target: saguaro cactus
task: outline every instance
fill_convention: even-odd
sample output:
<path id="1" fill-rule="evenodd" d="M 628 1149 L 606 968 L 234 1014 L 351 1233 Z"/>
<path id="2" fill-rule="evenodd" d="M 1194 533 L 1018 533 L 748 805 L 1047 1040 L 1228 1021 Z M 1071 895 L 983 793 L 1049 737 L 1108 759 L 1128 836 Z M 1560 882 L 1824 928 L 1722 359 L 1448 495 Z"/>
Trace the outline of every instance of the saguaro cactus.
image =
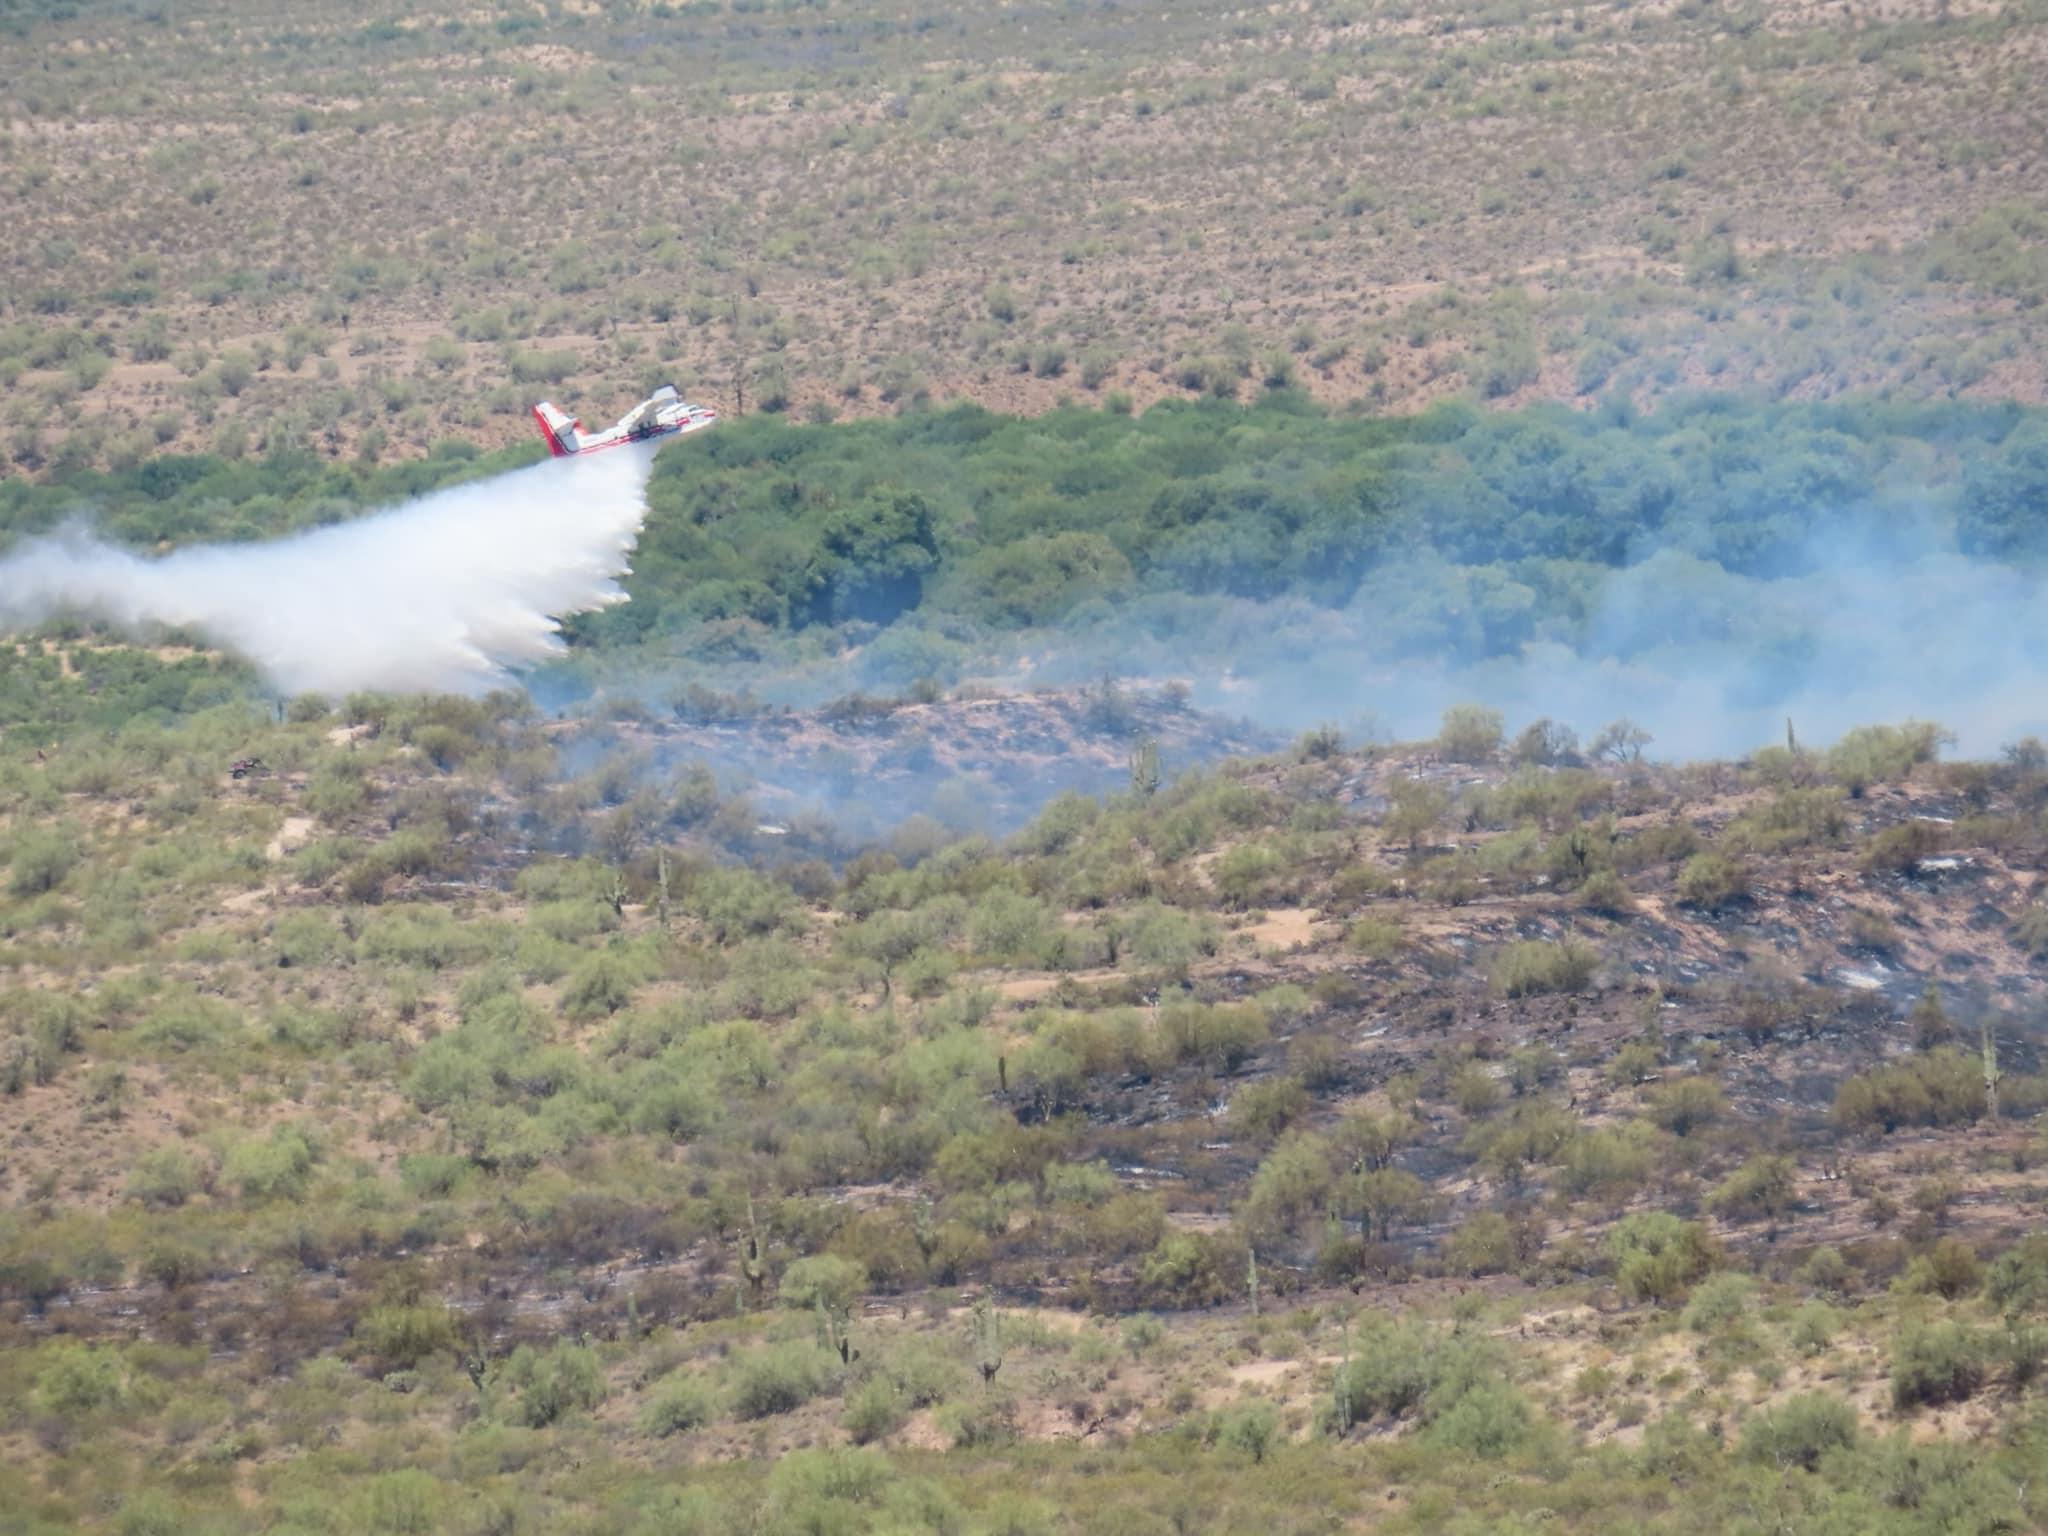
<path id="1" fill-rule="evenodd" d="M 1000 1334 L 1000 1321 L 985 1292 L 974 1305 L 975 1365 L 983 1381 L 985 1392 L 989 1389 L 995 1376 L 1001 1368 L 1004 1360 Z"/>

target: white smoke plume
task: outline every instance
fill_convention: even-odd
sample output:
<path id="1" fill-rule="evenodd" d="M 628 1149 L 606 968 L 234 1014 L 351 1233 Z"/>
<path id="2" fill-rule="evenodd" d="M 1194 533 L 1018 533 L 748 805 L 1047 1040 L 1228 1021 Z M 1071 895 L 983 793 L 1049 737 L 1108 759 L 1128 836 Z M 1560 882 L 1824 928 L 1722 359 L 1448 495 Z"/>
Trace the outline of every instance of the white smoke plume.
<path id="1" fill-rule="evenodd" d="M 28 627 L 64 611 L 90 616 L 131 631 L 157 626 L 187 628 L 250 659 L 280 691 L 337 694 L 358 690 L 481 692 L 563 649 L 555 619 L 624 600 L 619 584 L 645 513 L 645 490 L 657 444 L 632 444 L 591 456 L 556 459 L 481 481 L 449 487 L 361 519 L 265 543 L 197 546 L 152 559 L 111 545 L 78 527 L 30 542 L 0 561 L 0 627 Z"/>

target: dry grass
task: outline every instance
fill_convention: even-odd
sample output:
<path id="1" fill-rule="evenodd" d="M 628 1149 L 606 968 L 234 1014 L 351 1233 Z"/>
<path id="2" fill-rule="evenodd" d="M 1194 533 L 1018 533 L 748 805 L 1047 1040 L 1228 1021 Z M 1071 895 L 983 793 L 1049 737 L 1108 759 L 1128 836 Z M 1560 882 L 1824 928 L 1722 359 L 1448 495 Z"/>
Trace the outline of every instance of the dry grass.
<path id="1" fill-rule="evenodd" d="M 1252 390 L 1285 375 L 1328 398 L 1407 408 L 1458 390 L 1501 401 L 1742 384 L 1805 397 L 1867 387 L 2040 399 L 2043 361 L 2026 306 L 2043 299 L 2044 33 L 2036 12 L 1911 0 L 1840 7 L 1343 6 L 1251 13 L 1207 1 L 1166 11 L 969 9 L 911 26 L 869 0 L 814 7 L 615 7 L 543 18 L 428 9 L 392 26 L 320 0 L 256 11 L 216 4 L 130 18 L 24 23 L 0 42 L 1 175 L 17 213 L 0 233 L 9 451 L 21 466 L 130 459 L 164 445 L 407 453 L 442 435 L 503 442 L 543 392 L 598 419 L 666 375 L 725 407 L 885 411 L 927 394 L 1031 411 L 1062 397 Z"/>

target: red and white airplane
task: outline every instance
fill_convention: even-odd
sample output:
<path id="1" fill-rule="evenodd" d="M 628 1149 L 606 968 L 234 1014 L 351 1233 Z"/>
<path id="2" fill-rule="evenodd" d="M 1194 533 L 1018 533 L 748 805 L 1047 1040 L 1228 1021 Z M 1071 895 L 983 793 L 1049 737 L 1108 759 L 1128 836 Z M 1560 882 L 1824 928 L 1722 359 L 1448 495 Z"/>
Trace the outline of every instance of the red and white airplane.
<path id="1" fill-rule="evenodd" d="M 598 433 L 587 433 L 580 422 L 546 401 L 534 406 L 533 417 L 553 457 L 594 453 L 626 443 L 694 432 L 714 425 L 718 418 L 715 409 L 682 401 L 673 385 L 664 385 L 610 428 Z"/>

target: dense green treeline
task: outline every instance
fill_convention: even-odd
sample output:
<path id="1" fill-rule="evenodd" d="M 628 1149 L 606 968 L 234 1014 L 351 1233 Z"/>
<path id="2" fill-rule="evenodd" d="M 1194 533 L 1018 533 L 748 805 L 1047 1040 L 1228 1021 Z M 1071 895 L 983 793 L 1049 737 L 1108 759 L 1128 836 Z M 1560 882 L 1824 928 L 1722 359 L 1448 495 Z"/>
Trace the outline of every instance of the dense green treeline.
<path id="1" fill-rule="evenodd" d="M 2048 487 L 2048 416 L 2007 404 L 1794 405 L 1723 395 L 1673 402 L 1649 416 L 1617 404 L 1579 414 L 1548 405 L 1491 414 L 1454 402 L 1406 418 L 1334 413 L 1281 390 L 1248 408 L 1224 401 L 1167 402 L 1140 415 L 1070 408 L 1024 419 L 964 406 L 830 426 L 757 415 L 666 451 L 657 462 L 626 604 L 566 621 L 575 656 L 542 692 L 575 693 L 618 671 L 742 673 L 786 692 L 952 679 L 1031 632 L 1110 638 L 1135 667 L 1208 655 L 1240 667 L 1320 655 L 1457 664 L 1558 644 L 1578 654 L 1635 655 L 1667 646 L 1688 658 L 1739 636 L 1743 665 L 1771 679 L 1860 601 L 1839 592 L 1767 596 L 1775 578 L 1817 576 L 1840 587 L 1942 550 L 1970 558 L 1970 593 L 1981 575 L 2038 554 Z M 424 461 L 374 472 L 292 455 L 259 461 L 164 457 L 130 471 L 0 487 L 0 538 L 52 527 L 81 511 L 128 544 L 252 538 L 329 521 L 531 458 L 528 448 L 478 458 L 448 444 Z M 1634 576 L 1617 625 L 1617 571 Z M 1951 595 L 1951 606 L 1975 610 L 1990 598 Z"/>
<path id="2" fill-rule="evenodd" d="M 308 450 L 293 450 L 259 458 L 229 459 L 211 455 L 164 455 L 120 471 L 83 470 L 42 483 L 17 479 L 0 481 L 0 549 L 22 537 L 51 531 L 82 515 L 98 533 L 123 543 L 142 546 L 261 539 L 344 520 L 458 481 L 485 477 L 532 461 L 539 448 L 525 444 L 483 455 L 467 442 L 451 439 L 437 443 L 427 458 L 382 466 L 324 460 Z"/>
<path id="3" fill-rule="evenodd" d="M 1402 419 L 1335 415 L 1282 392 L 1249 409 L 1221 402 L 1170 402 L 1136 417 L 1074 409 L 1017 420 L 969 407 L 821 429 L 758 417 L 660 461 L 628 606 L 577 622 L 580 637 L 612 643 L 706 620 L 748 619 L 779 630 L 847 620 L 886 621 L 913 607 L 952 632 L 1001 631 L 1062 620 L 1094 597 L 1117 602 L 1169 594 L 1352 603 L 1376 569 L 1428 560 L 1475 572 L 1472 596 L 1484 607 L 1489 579 L 1533 592 L 1476 637 L 1483 651 L 1569 634 L 1601 572 L 1670 549 L 1748 577 L 1800 573 L 1816 560 L 1816 532 L 1843 529 L 1953 539 L 1964 552 L 2002 556 L 2031 548 L 2039 499 L 2048 492 L 2048 423 L 2015 408 L 1950 405 L 1800 407 L 1714 396 L 1671 405 L 1653 416 L 1540 408 L 1489 415 L 1455 403 Z"/>

